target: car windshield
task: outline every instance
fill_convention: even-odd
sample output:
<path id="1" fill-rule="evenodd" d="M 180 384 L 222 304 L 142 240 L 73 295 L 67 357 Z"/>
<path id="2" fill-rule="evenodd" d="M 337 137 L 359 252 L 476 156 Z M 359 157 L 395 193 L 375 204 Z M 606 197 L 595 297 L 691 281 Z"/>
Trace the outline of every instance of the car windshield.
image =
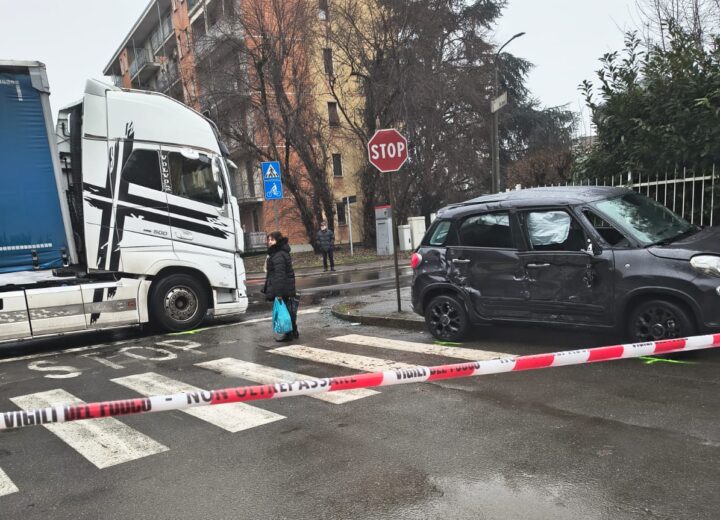
<path id="1" fill-rule="evenodd" d="M 644 246 L 669 243 L 695 231 L 695 227 L 662 205 L 642 195 L 635 193 L 630 193 L 616 198 L 599 201 L 589 205 L 595 209 Z"/>

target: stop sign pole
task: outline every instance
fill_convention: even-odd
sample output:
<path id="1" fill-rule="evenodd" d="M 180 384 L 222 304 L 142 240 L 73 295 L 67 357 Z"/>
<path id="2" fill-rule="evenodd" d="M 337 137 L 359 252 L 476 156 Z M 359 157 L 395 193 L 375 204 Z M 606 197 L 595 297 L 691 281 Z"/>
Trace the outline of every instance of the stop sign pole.
<path id="1" fill-rule="evenodd" d="M 368 142 L 368 152 L 369 162 L 382 173 L 390 173 L 398 171 L 407 160 L 408 156 L 407 139 L 395 129 L 382 129 L 377 131 Z M 393 251 L 395 271 L 397 302 L 398 313 L 402 312 L 400 292 L 400 281 L 398 259 L 398 247 L 397 224 L 395 220 L 395 208 L 394 193 L 391 176 L 387 175 L 391 210 L 393 246 Z"/>

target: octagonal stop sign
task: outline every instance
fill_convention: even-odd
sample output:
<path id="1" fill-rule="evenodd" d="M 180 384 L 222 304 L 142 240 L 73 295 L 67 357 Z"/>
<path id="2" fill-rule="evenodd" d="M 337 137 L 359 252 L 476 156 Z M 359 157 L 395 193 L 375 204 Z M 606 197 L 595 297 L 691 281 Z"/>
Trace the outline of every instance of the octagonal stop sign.
<path id="1" fill-rule="evenodd" d="M 395 129 L 384 129 L 376 131 L 368 143 L 369 162 L 382 172 L 393 172 L 398 171 L 407 160 L 408 156 L 408 152 L 407 139 Z"/>

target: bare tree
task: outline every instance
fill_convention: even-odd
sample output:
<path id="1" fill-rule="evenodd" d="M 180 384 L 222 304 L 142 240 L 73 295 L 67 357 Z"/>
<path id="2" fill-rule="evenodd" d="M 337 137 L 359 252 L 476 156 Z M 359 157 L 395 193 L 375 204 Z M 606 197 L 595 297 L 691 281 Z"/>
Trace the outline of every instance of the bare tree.
<path id="1" fill-rule="evenodd" d="M 675 23 L 684 30 L 693 35 L 700 46 L 708 43 L 712 37 L 720 32 L 720 0 L 636 0 L 636 8 L 640 19 L 638 28 L 643 36 L 646 46 L 658 45 L 666 51 L 670 36 L 668 30 L 668 22 Z"/>
<path id="2" fill-rule="evenodd" d="M 334 199 L 327 172 L 329 161 L 328 138 L 328 121 L 318 113 L 317 83 L 313 81 L 313 58 L 318 49 L 315 27 L 317 16 L 304 0 L 225 0 L 231 6 L 206 34 L 195 38 L 203 105 L 210 110 L 219 127 L 245 161 L 280 161 L 284 174 L 284 184 L 294 198 L 297 214 L 311 242 L 315 243 L 315 235 L 321 220 L 334 221 Z"/>
<path id="3" fill-rule="evenodd" d="M 378 127 L 394 126 L 406 134 L 410 142 L 409 161 L 400 173 L 391 174 L 390 181 L 396 185 L 396 214 L 401 220 L 416 210 L 428 215 L 442 205 L 485 191 L 489 186 L 489 103 L 492 72 L 492 47 L 486 35 L 490 25 L 499 15 L 502 2 L 471 2 L 452 0 L 448 2 L 388 0 L 336 0 L 332 4 L 328 37 L 339 69 L 329 86 L 347 123 L 361 142 L 365 144 Z M 373 206 L 378 202 L 387 200 L 387 181 L 368 165 L 361 174 L 363 195 L 366 202 L 364 218 L 366 230 L 373 230 Z"/>

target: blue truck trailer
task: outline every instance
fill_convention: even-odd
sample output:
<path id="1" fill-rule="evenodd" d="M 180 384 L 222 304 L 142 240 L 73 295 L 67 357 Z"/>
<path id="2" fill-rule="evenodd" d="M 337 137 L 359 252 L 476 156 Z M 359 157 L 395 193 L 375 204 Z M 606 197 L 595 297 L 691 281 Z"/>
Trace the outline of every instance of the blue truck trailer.
<path id="1" fill-rule="evenodd" d="M 64 192 L 49 101 L 49 89 L 45 66 L 38 62 L 0 61 L 0 273 L 59 268 L 77 262 L 69 218 L 67 203 L 63 198 Z"/>

